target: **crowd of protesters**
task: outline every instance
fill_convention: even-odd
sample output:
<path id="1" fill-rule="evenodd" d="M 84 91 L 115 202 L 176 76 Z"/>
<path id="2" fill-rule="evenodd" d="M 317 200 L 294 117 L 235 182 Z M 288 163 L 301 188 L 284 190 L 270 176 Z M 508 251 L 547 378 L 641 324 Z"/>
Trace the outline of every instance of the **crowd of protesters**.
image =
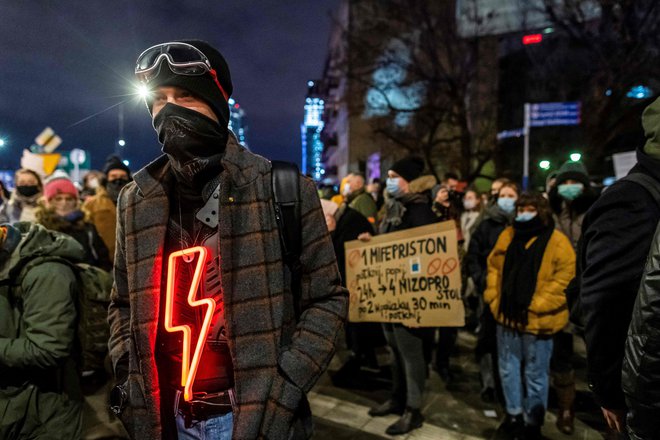
<path id="1" fill-rule="evenodd" d="M 659 276 L 660 235 L 656 230 L 660 216 L 660 101 L 648 106 L 642 118 L 648 142 L 637 150 L 638 162 L 627 177 L 601 192 L 592 182 L 583 163 L 569 160 L 555 172 L 543 192 L 522 191 L 517 183 L 506 178 L 493 178 L 489 191 L 481 192 L 450 172 L 440 181 L 427 171 L 423 160 L 412 155 L 392 163 L 383 182 L 355 173 L 344 176 L 339 185 L 319 187 L 321 206 L 343 280 L 345 276 L 344 244 L 354 240 L 369 241 L 375 236 L 441 222 L 454 222 L 461 264 L 462 292 L 467 314 L 464 330 L 476 334 L 475 358 L 479 366 L 482 400 L 501 403 L 506 415 L 499 432 L 513 439 L 540 439 L 550 391 L 553 386 L 558 400 L 556 428 L 567 436 L 574 432 L 575 376 L 572 345 L 576 336 L 586 340 L 589 385 L 610 429 L 637 439 L 654 438 L 660 427 Z M 75 334 L 77 306 L 70 301 L 78 277 L 63 261 L 67 259 L 111 272 L 117 239 L 117 202 L 120 191 L 132 180 L 131 172 L 118 157 L 109 157 L 103 171 L 88 172 L 80 186 L 61 171 L 45 178 L 33 170 L 19 169 L 15 174 L 13 191 L 0 187 L 0 282 L 8 287 L 20 277 L 24 315 L 19 332 L 4 321 L 0 326 L 0 390 L 16 394 L 0 411 L 0 432 L 20 415 L 18 409 L 32 398 L 50 424 L 22 427 L 35 432 L 55 427 L 75 439 L 82 432 L 80 394 L 90 376 L 101 382 L 111 381 L 111 369 L 80 372 L 66 363 L 78 357 Z M 346 344 L 351 353 L 349 375 L 362 369 L 379 372 L 378 346 L 389 348 L 392 389 L 388 399 L 368 411 L 372 418 L 395 414 L 400 418 L 385 430 L 388 435 L 402 435 L 422 426 L 424 393 L 431 369 L 447 384 L 454 380 L 450 363 L 459 328 L 411 328 L 401 324 L 345 323 Z M 12 380 L 53 364 L 70 376 L 57 379 L 58 387 L 27 376 L 40 388 L 40 396 L 29 395 Z M 25 275 L 19 269 L 34 260 L 40 269 Z M 0 304 L 0 318 L 10 312 L 9 295 Z M 47 301 L 39 299 L 38 291 L 46 286 L 53 292 Z M 53 258 L 34 259 L 45 249 L 52 249 Z"/>
<path id="2" fill-rule="evenodd" d="M 551 387 L 557 398 L 556 428 L 567 436 L 574 433 L 576 386 L 573 345 L 575 336 L 586 340 L 589 385 L 606 420 L 611 438 L 622 435 L 632 438 L 653 438 L 658 428 L 660 352 L 657 348 L 658 309 L 657 256 L 660 242 L 655 233 L 660 213 L 660 101 L 649 105 L 642 119 L 648 142 L 637 150 L 638 162 L 627 177 L 604 189 L 593 183 L 583 162 L 569 160 L 551 175 L 544 190 L 522 192 L 518 184 L 506 178 L 493 179 L 489 192 L 480 192 L 450 172 L 440 181 L 427 172 L 422 159 L 410 156 L 391 164 L 383 188 L 379 178 L 365 184 L 365 177 L 354 172 L 343 179 L 341 195 L 324 185 L 319 192 L 342 272 L 344 261 L 344 243 L 355 239 L 367 241 L 373 236 L 443 221 L 455 221 L 462 265 L 463 297 L 467 312 L 465 330 L 476 333 L 476 353 L 484 402 L 500 402 L 507 413 L 499 431 L 508 438 L 540 439 Z M 454 379 L 449 363 L 456 341 L 456 328 L 410 328 L 400 324 L 348 324 L 347 343 L 351 353 L 349 373 L 361 367 L 369 371 L 377 366 L 374 348 L 382 343 L 387 345 L 391 359 L 392 389 L 389 399 L 369 411 L 370 416 L 400 415 L 400 419 L 386 430 L 389 435 L 403 434 L 423 425 L 422 402 L 426 382 L 431 366 L 446 384 Z"/>

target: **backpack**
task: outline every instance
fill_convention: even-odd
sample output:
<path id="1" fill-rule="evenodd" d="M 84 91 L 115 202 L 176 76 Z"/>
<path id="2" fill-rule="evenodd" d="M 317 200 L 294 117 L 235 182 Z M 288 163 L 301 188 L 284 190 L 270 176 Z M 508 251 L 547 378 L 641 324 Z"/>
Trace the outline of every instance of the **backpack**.
<path id="1" fill-rule="evenodd" d="M 293 302 L 296 319 L 300 318 L 300 306 L 302 270 L 300 259 L 302 248 L 302 229 L 299 172 L 298 167 L 292 163 L 277 161 L 272 161 L 272 170 L 271 177 L 275 216 L 278 227 L 283 259 L 291 274 L 291 289 L 293 296 Z"/>
<path id="2" fill-rule="evenodd" d="M 106 355 L 108 351 L 108 342 L 110 335 L 110 330 L 107 318 L 113 279 L 111 274 L 97 267 L 81 263 L 73 263 L 63 257 L 53 256 L 45 256 L 32 259 L 23 267 L 16 278 L 11 294 L 19 310 L 19 317 L 22 313 L 22 281 L 30 270 L 46 262 L 57 262 L 69 266 L 73 271 L 78 281 L 78 289 L 76 303 L 78 318 L 76 335 L 82 357 L 81 362 L 81 371 L 90 371 L 103 369 Z"/>

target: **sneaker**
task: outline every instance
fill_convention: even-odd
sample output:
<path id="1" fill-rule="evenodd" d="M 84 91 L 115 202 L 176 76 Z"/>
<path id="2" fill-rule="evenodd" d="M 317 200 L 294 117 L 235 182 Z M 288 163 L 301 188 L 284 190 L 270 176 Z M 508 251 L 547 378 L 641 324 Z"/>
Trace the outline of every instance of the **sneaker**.
<path id="1" fill-rule="evenodd" d="M 402 416 L 393 424 L 386 429 L 386 434 L 393 436 L 405 434 L 415 429 L 419 428 L 423 425 L 424 419 L 419 409 L 407 408 L 406 409 Z"/>
<path id="2" fill-rule="evenodd" d="M 405 409 L 403 405 L 393 399 L 388 399 L 384 403 L 369 410 L 369 415 L 372 417 L 377 417 L 386 416 L 392 414 L 402 415 Z"/>

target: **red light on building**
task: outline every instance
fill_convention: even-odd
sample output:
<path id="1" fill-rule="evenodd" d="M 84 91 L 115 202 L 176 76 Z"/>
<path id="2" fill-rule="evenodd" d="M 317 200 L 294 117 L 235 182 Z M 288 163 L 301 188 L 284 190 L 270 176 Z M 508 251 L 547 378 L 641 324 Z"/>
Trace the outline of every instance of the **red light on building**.
<path id="1" fill-rule="evenodd" d="M 532 34 L 528 35 L 524 35 L 522 39 L 523 45 L 528 45 L 537 44 L 541 43 L 543 39 L 543 35 L 541 34 Z"/>

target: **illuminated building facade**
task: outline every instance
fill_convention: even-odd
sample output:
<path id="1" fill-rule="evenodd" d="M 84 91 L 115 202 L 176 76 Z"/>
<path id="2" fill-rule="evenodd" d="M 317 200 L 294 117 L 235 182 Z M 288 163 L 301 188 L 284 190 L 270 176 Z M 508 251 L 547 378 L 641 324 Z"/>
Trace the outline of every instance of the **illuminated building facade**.
<path id="1" fill-rule="evenodd" d="M 231 97 L 228 102 L 230 107 L 230 113 L 229 128 L 236 136 L 241 145 L 249 149 L 247 138 L 248 128 L 246 116 L 246 113 L 242 107 Z"/>
<path id="2" fill-rule="evenodd" d="M 302 153 L 302 170 L 303 174 L 310 175 L 315 181 L 319 181 L 324 178 L 325 172 L 323 161 L 324 144 L 321 138 L 321 134 L 324 127 L 323 117 L 324 107 L 325 103 L 319 92 L 319 86 L 313 81 L 308 81 L 308 92 L 304 108 L 304 121 L 301 125 Z"/>

